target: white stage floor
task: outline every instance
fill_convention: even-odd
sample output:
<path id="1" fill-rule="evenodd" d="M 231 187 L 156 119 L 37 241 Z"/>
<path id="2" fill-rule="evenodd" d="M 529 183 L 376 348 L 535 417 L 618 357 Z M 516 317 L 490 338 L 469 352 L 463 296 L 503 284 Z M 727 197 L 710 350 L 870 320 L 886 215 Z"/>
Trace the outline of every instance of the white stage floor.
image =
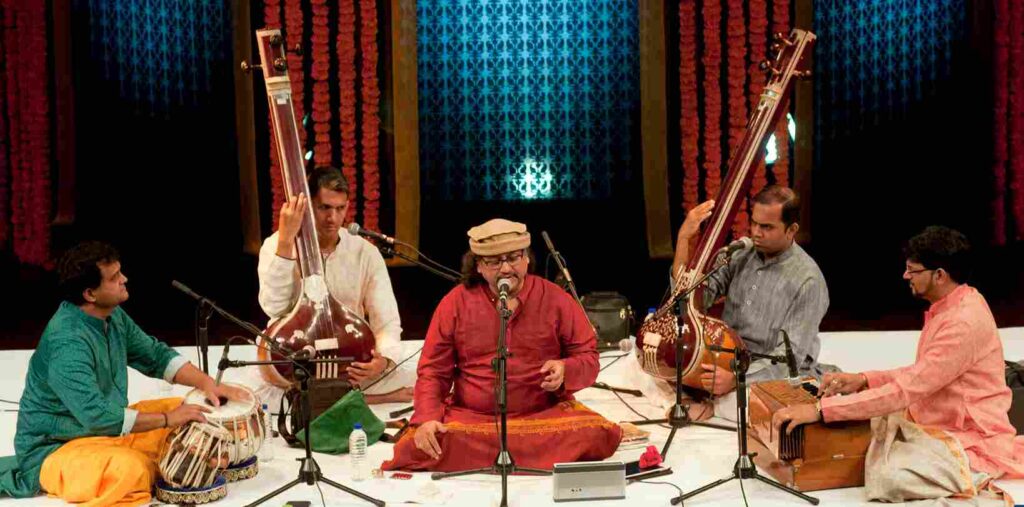
<path id="1" fill-rule="evenodd" d="M 476 476 L 432 482 L 428 473 L 415 473 L 412 480 L 375 479 L 359 482 L 349 481 L 349 457 L 314 454 L 326 477 L 392 504 L 406 503 L 476 507 L 496 506 L 500 497 L 500 479 L 496 476 Z M 675 473 L 651 480 L 671 482 L 687 492 L 730 474 L 737 454 L 736 433 L 690 426 L 677 432 L 666 461 Z M 891 368 L 911 363 L 914 358 L 918 331 L 823 333 L 820 361 L 839 365 L 845 371 Z M 212 505 L 244 505 L 257 499 L 296 477 L 301 450 L 289 448 L 278 438 L 274 443 L 275 460 L 261 464 L 258 478 L 228 485 L 228 497 Z M 551 477 L 512 477 L 509 486 L 510 505 L 514 507 L 539 507 L 553 505 Z M 0 358 L 0 399 L 17 400 L 20 396 L 31 350 L 4 351 Z M 625 500 L 590 502 L 586 505 L 669 505 L 669 500 L 679 493 L 669 485 L 634 483 L 628 486 Z M 588 388 L 577 395 L 579 400 L 613 421 L 638 419 L 611 392 Z M 750 505 L 762 507 L 788 505 L 800 506 L 808 503 L 762 483 L 747 480 L 742 482 Z M 744 506 L 739 481 L 732 481 L 686 501 L 686 506 Z M 132 369 L 129 382 L 130 401 L 172 395 L 163 381 L 145 378 Z M 821 500 L 821 505 L 871 505 L 864 500 L 862 487 L 810 493 Z M 0 416 L 0 456 L 13 455 L 17 412 L 2 412 Z M 264 504 L 278 507 L 290 500 L 309 500 L 312 506 L 322 505 L 317 488 L 302 484 Z M 1024 328 L 1001 329 L 1006 358 L 1010 360 L 1024 359 Z M 371 505 L 322 483 L 327 506 L 366 506 Z M 0 499 L 0 507 L 66 505 L 54 499 L 39 497 L 24 500 Z M 619 386 L 629 358 L 624 358 L 603 372 L 599 380 Z M 622 395 L 635 409 L 652 418 L 663 416 L 662 411 L 643 398 Z M 368 447 L 372 468 L 392 456 L 391 444 L 378 443 Z M 254 372 L 231 370 L 226 373 L 225 380 L 249 384 L 254 380 Z M 654 426 L 645 426 L 652 431 L 651 444 L 661 449 L 670 430 Z M 610 460 L 629 461 L 637 459 L 642 449 L 617 452 Z M 253 347 L 232 348 L 232 359 L 254 358 Z M 384 421 L 388 412 L 405 407 L 398 404 L 372 407 Z M 215 367 L 220 355 L 220 348 L 210 350 L 210 362 Z M 402 342 L 409 353 L 415 352 L 422 342 Z M 196 351 L 192 346 L 179 351 L 195 361 Z M 188 389 L 178 386 L 173 389 L 173 395 L 183 395 Z M 607 353 L 601 364 L 609 363 L 616 353 Z M 0 408 L 15 407 L 3 403 Z"/>

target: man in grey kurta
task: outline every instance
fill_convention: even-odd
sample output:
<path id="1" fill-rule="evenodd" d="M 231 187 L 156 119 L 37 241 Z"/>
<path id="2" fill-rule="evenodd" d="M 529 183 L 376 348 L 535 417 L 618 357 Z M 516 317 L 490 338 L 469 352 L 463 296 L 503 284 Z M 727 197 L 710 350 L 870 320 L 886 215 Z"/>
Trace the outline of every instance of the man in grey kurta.
<path id="1" fill-rule="evenodd" d="M 148 376 L 200 388 L 212 399 L 220 395 L 234 400 L 246 396 L 236 388 L 216 384 L 171 348 L 142 331 L 118 304 L 127 299 L 126 278 L 121 272 L 116 250 L 101 243 L 89 242 L 70 249 L 60 264 L 61 285 L 66 297 L 46 327 L 30 362 L 20 403 L 15 441 L 16 456 L 0 458 L 0 492 L 16 497 L 34 496 L 41 491 L 40 472 L 45 460 L 63 445 L 77 438 L 93 436 L 117 436 L 179 426 L 190 421 L 204 421 L 201 408 L 195 405 L 184 405 L 164 413 L 141 413 L 128 407 L 128 365 Z"/>
<path id="2" fill-rule="evenodd" d="M 751 236 L 755 247 L 734 252 L 728 265 L 709 277 L 705 297 L 705 306 L 709 306 L 721 297 L 726 297 L 722 319 L 739 334 L 751 352 L 778 355 L 785 353 L 780 331 L 788 333 L 800 374 L 819 377 L 821 372 L 817 359 L 820 350 L 819 325 L 827 310 L 829 302 L 828 290 L 823 275 L 815 262 L 794 240 L 799 228 L 799 200 L 791 189 L 770 185 L 754 196 L 751 217 Z M 690 242 L 696 237 L 701 222 L 711 215 L 715 202 L 707 201 L 691 210 L 679 232 L 673 270 L 673 279 L 688 265 Z M 735 378 L 732 371 L 703 364 L 701 381 L 705 389 L 717 395 L 726 395 L 735 390 Z M 786 377 L 789 373 L 785 364 L 772 365 L 766 359 L 753 361 L 748 372 L 748 382 Z M 735 413 L 726 400 L 716 411 L 724 417 Z"/>

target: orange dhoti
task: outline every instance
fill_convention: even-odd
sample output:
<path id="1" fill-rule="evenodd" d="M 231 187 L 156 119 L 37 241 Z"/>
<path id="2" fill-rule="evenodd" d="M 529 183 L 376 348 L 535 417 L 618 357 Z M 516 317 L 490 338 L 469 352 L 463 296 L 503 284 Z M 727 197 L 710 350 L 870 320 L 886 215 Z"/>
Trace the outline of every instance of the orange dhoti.
<path id="1" fill-rule="evenodd" d="M 43 463 L 40 478 L 40 487 L 51 496 L 86 507 L 121 506 L 135 506 L 147 504 L 151 499 L 151 490 L 157 476 L 159 460 L 166 437 L 172 429 L 164 428 L 141 433 L 134 433 L 117 437 L 90 437 L 78 438 L 70 441 L 48 456 Z M 130 407 L 143 413 L 167 412 L 176 408 L 182 403 L 181 397 L 142 401 Z"/>
<path id="2" fill-rule="evenodd" d="M 508 416 L 508 445 L 510 453 L 517 466 L 550 469 L 554 463 L 581 461 L 600 461 L 610 456 L 617 450 L 621 437 L 621 428 L 575 400 L 561 402 L 543 411 L 527 415 Z M 457 407 L 447 407 L 442 421 L 448 431 L 436 433 L 442 452 L 440 459 L 434 459 L 416 447 L 414 439 L 416 428 L 410 429 L 395 446 L 393 459 L 382 464 L 382 469 L 457 471 L 492 466 L 497 458 L 500 437 L 495 415 L 478 413 Z"/>

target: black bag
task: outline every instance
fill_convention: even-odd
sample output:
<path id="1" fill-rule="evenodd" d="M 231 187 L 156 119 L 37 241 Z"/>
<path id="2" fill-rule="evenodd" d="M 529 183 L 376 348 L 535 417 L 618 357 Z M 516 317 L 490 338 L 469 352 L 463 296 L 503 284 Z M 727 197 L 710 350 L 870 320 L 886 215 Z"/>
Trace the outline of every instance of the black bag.
<path id="1" fill-rule="evenodd" d="M 633 311 L 627 299 L 617 292 L 603 291 L 588 293 L 581 298 L 581 302 L 591 322 L 596 327 L 598 338 L 598 348 L 604 350 L 619 348 L 619 342 L 630 337 L 634 319 Z"/>
<path id="2" fill-rule="evenodd" d="M 283 394 L 279 410 L 278 423 L 278 431 L 288 444 L 295 447 L 304 445 L 295 436 L 304 426 L 305 421 L 302 416 L 300 390 L 297 382 Z M 312 421 L 352 390 L 351 384 L 346 380 L 327 378 L 329 379 L 310 379 L 309 384 L 309 394 L 311 417 Z"/>

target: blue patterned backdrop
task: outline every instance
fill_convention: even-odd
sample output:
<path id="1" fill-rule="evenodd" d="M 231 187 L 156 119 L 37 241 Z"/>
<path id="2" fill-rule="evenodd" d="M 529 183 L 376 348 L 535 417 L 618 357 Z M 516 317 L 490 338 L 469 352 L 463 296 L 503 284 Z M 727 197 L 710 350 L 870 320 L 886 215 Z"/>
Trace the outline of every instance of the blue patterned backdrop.
<path id="1" fill-rule="evenodd" d="M 456 200 L 598 199 L 614 195 L 618 183 L 630 180 L 634 154 L 634 123 L 639 101 L 637 0 L 421 0 L 417 1 L 420 157 L 425 198 Z"/>
<path id="2" fill-rule="evenodd" d="M 965 36 L 966 0 L 831 0 L 814 2 L 814 31 L 818 36 L 815 52 L 815 129 L 818 140 L 865 129 L 886 119 L 902 116 L 914 106 L 934 95 L 935 88 L 950 77 L 954 43 Z"/>
<path id="3" fill-rule="evenodd" d="M 176 107 L 200 105 L 209 98 L 217 66 L 231 65 L 231 18 L 230 2 L 218 0 L 88 0 L 86 5 L 89 19 L 91 53 L 96 61 L 102 62 L 104 78 L 119 83 L 121 98 L 134 102 L 143 111 L 165 114 Z M 77 2 L 76 14 L 81 13 L 82 2 Z"/>

